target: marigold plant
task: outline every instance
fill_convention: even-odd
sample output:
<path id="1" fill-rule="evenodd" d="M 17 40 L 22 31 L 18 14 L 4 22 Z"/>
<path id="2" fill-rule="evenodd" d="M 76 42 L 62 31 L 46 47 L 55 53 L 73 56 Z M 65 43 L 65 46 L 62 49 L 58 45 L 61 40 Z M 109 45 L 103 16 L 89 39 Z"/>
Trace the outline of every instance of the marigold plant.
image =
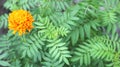
<path id="1" fill-rule="evenodd" d="M 12 30 L 13 30 L 14 35 L 17 31 L 19 34 L 20 35 L 25 34 L 27 30 L 28 31 L 30 32 L 30 31 L 33 27 L 33 26 L 32 24 L 34 20 L 31 14 L 29 14 L 31 13 L 25 10 L 15 10 L 14 12 L 13 10 L 11 14 L 10 12 L 8 19 L 9 25 L 9 29 Z"/>
<path id="2" fill-rule="evenodd" d="M 120 33 L 119 29 L 120 25 L 120 0 L 1 0 L 0 1 L 1 4 L 1 1 L 6 1 L 4 5 L 4 7 L 9 10 L 8 11 L 8 13 L 2 14 L 0 17 L 0 28 L 5 28 L 9 29 L 6 34 L 0 35 L 0 66 L 7 67 L 120 67 L 120 35 L 117 34 Z M 10 10 L 11 12 L 10 14 L 9 12 Z"/>

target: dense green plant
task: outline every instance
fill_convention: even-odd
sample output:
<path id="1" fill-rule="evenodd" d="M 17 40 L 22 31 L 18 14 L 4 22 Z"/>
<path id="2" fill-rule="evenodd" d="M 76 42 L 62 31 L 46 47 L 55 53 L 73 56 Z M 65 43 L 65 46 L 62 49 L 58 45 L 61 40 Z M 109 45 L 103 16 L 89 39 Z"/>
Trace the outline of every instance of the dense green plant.
<path id="1" fill-rule="evenodd" d="M 2 66 L 15 67 L 120 67 L 120 39 L 118 33 L 116 32 L 119 27 L 120 21 L 119 23 L 120 13 L 120 1 L 118 0 L 7 0 L 4 5 L 5 8 L 11 11 L 22 9 L 29 11 L 33 16 L 35 21 L 33 23 L 34 27 L 31 32 L 28 33 L 21 36 L 17 34 L 12 34 L 12 30 L 8 30 L 8 34 L 0 35 L 0 65 Z M 8 28 L 8 14 L 4 14 L 0 16 L 0 28 Z"/>

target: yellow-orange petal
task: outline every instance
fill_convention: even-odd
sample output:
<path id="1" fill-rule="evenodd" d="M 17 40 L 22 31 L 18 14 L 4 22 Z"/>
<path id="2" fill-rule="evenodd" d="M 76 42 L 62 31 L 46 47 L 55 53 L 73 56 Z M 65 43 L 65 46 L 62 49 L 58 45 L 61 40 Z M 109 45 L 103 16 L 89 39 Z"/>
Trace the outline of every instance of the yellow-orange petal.
<path id="1" fill-rule="evenodd" d="M 19 34 L 20 35 L 25 34 L 28 29 L 29 33 L 30 31 L 33 27 L 32 23 L 33 23 L 34 20 L 31 14 L 29 14 L 31 13 L 25 10 L 14 10 L 16 11 L 11 11 L 13 12 L 9 14 L 8 21 L 9 25 L 8 26 L 10 27 L 7 27 L 11 30 L 13 30 L 14 35 L 17 31 Z"/>

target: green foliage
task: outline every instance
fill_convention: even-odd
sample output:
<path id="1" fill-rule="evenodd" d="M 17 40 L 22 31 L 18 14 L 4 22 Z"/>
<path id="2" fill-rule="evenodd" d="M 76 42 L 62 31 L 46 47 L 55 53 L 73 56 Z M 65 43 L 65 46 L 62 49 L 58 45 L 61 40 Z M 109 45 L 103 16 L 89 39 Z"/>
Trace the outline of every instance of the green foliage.
<path id="1" fill-rule="evenodd" d="M 75 6 L 70 10 L 74 10 L 76 13 L 77 18 L 79 18 L 77 22 L 76 21 L 76 26 L 74 27 L 73 28 L 71 32 L 71 37 L 72 43 L 73 45 L 77 43 L 78 39 L 79 40 L 83 41 L 85 38 L 90 38 L 92 32 L 90 31 L 97 31 L 98 30 L 97 27 L 99 27 L 99 22 L 100 22 L 98 18 L 97 20 L 97 14 L 95 14 L 96 7 L 93 6 L 95 5 L 90 4 L 87 2 L 81 2 L 77 5 Z"/>
<path id="2" fill-rule="evenodd" d="M 8 26 L 8 21 L 6 20 L 8 17 L 8 15 L 6 14 L 4 14 L 0 16 L 0 28 L 4 27 L 5 28 L 9 27 Z"/>
<path id="3" fill-rule="evenodd" d="M 10 30 L 6 33 L 8 34 L 0 35 L 0 65 L 6 67 L 4 66 L 13 67 L 120 67 L 120 40 L 118 32 L 120 25 L 120 1 L 118 0 L 6 0 L 4 7 L 9 10 L 12 11 L 20 9 L 28 10 L 32 15 L 34 17 L 34 21 L 33 24 L 34 28 L 29 32 L 21 36 L 17 35 L 19 33 L 13 34 L 11 30 Z M 8 14 L 4 14 L 0 16 L 0 28 L 8 28 Z"/>
<path id="4" fill-rule="evenodd" d="M 55 60 L 52 56 L 51 58 L 51 54 L 47 53 L 45 53 L 45 57 L 43 59 L 46 61 L 42 62 L 43 66 L 44 67 L 63 67 L 64 64 L 59 62 L 60 61 Z"/>
<path id="5" fill-rule="evenodd" d="M 69 3 L 68 5 L 69 2 L 66 0 L 57 0 L 59 1 L 55 0 L 43 0 L 42 3 L 43 7 L 47 7 L 45 8 L 52 7 L 50 8 L 58 11 L 61 10 L 64 10 L 69 7 Z"/>
<path id="6" fill-rule="evenodd" d="M 60 36 L 67 36 L 67 33 L 70 31 L 66 28 L 61 26 L 60 27 L 54 26 L 51 22 L 50 24 L 50 20 L 47 18 L 43 19 L 45 18 L 41 18 L 39 19 L 40 21 L 33 23 L 35 24 L 37 29 L 39 30 L 38 33 L 40 35 L 44 37 L 45 38 L 50 38 L 48 39 L 57 38 Z"/>
<path id="7" fill-rule="evenodd" d="M 116 22 L 119 22 L 115 19 L 117 19 L 115 12 L 104 12 L 102 16 L 103 18 L 102 17 L 103 21 L 103 26 L 104 24 L 107 28 L 106 29 L 107 33 L 112 33 L 114 35 L 116 31 L 117 27 L 116 29 Z"/>
<path id="8" fill-rule="evenodd" d="M 39 0 L 7 0 L 7 1 L 4 5 L 6 8 L 12 10 L 23 9 L 27 10 L 28 9 L 35 8 L 35 5 L 36 7 L 38 2 L 39 4 Z"/>
<path id="9" fill-rule="evenodd" d="M 5 59 L 8 56 L 8 52 L 4 52 L 5 51 L 7 50 L 7 48 L 1 47 L 0 48 L 2 48 L 2 49 L 0 49 L 0 64 L 1 66 L 10 66 L 9 62 L 8 61 L 5 61 Z M 3 52 L 4 52 L 4 53 Z"/>
<path id="10" fill-rule="evenodd" d="M 20 60 L 14 60 L 16 61 L 12 62 L 10 67 L 21 67 Z"/>
<path id="11" fill-rule="evenodd" d="M 93 38 L 88 40 L 85 42 L 82 43 L 84 44 L 80 44 L 78 48 L 77 47 L 74 53 L 74 57 L 72 59 L 73 63 L 75 61 L 79 61 L 79 65 L 82 65 L 80 66 L 85 65 L 89 65 L 93 60 L 95 61 L 97 61 L 93 59 L 97 59 L 101 60 L 102 59 L 103 61 L 110 62 L 109 66 L 108 64 L 105 65 L 112 67 L 120 66 L 118 65 L 120 64 L 115 62 L 120 62 L 120 61 L 118 61 L 119 48 L 120 44 L 119 46 L 120 42 L 117 34 L 116 36 L 115 36 L 111 36 L 113 37 L 107 36 L 97 36 Z"/>
<path id="12" fill-rule="evenodd" d="M 69 52 L 67 47 L 64 45 L 67 43 L 63 43 L 62 44 L 61 39 L 57 40 L 56 40 L 47 45 L 47 46 L 49 49 L 49 53 L 50 53 L 53 58 L 54 56 L 54 59 L 59 61 L 59 63 L 63 61 L 67 64 L 69 65 L 69 63 L 68 58 L 71 57 L 70 54 L 70 52 Z"/>
<path id="13" fill-rule="evenodd" d="M 23 42 L 24 40 L 23 45 L 22 44 L 20 48 L 22 53 L 22 58 L 25 58 L 26 56 L 30 58 L 33 58 L 35 62 L 36 61 L 38 60 L 41 61 L 42 53 L 44 53 L 40 50 L 42 50 L 42 45 L 44 45 L 44 44 L 40 38 L 35 34 L 32 35 L 27 38 L 24 38 L 23 36 Z"/>

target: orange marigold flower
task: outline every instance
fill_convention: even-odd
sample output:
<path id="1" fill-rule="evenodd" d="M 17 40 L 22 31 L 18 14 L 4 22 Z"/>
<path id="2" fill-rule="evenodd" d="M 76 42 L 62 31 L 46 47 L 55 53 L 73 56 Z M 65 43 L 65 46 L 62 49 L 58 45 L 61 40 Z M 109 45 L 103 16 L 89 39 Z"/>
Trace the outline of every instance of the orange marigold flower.
<path id="1" fill-rule="evenodd" d="M 10 30 L 13 30 L 14 35 L 17 31 L 19 34 L 20 35 L 25 34 L 27 30 L 28 31 L 30 32 L 30 31 L 33 27 L 32 23 L 33 23 L 34 20 L 31 14 L 29 14 L 31 13 L 25 10 L 16 10 L 11 13 L 9 15 L 8 19 L 9 25 L 8 25 Z"/>

